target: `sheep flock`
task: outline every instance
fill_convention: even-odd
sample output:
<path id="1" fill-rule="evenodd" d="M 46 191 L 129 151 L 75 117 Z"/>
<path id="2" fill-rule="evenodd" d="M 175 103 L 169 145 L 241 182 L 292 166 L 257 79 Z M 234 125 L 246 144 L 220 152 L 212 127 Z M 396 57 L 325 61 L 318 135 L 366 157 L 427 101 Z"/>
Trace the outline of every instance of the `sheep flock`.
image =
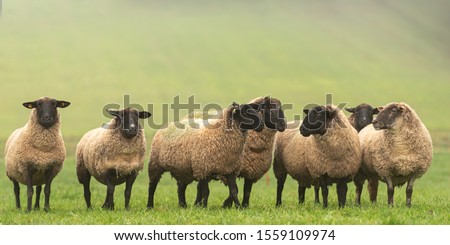
<path id="1" fill-rule="evenodd" d="M 152 209 L 160 203 L 154 197 L 163 173 L 168 172 L 172 177 L 177 194 L 179 207 L 187 208 L 186 187 L 193 182 L 197 182 L 197 195 L 191 204 L 206 208 L 210 194 L 209 182 L 216 180 L 227 186 L 228 196 L 224 198 L 223 207 L 249 208 L 252 186 L 265 176 L 272 166 L 278 188 L 265 192 L 273 194 L 275 207 L 281 206 L 283 189 L 288 175 L 298 183 L 298 204 L 304 204 L 307 189 L 313 186 L 316 204 L 320 202 L 321 191 L 323 208 L 328 208 L 329 188 L 335 183 L 339 208 L 344 208 L 347 201 L 348 183 L 355 183 L 355 204 L 360 205 L 364 182 L 368 180 L 370 202 L 376 202 L 379 182 L 385 183 L 387 187 L 388 206 L 394 205 L 394 188 L 406 184 L 406 206 L 411 207 L 414 182 L 425 174 L 432 162 L 433 156 L 432 138 L 413 107 L 403 102 L 393 102 L 377 108 L 367 104 L 344 108 L 350 115 L 344 115 L 344 109 L 331 104 L 304 107 L 303 121 L 286 122 L 281 101 L 270 96 L 254 98 L 247 103 L 239 104 L 233 101 L 214 118 L 206 120 L 204 114 L 190 114 L 180 121 L 169 123 L 156 131 L 150 144 L 147 144 L 142 121 L 154 115 L 149 112 L 130 108 L 105 111 L 111 118 L 110 122 L 85 133 L 76 147 L 76 173 L 78 181 L 83 187 L 84 199 L 87 208 L 92 208 L 90 182 L 92 178 L 106 186 L 106 197 L 102 207 L 111 211 L 115 208 L 114 195 L 116 185 L 125 184 L 125 208 L 130 209 L 132 186 L 147 162 L 148 189 L 146 209 Z M 49 211 L 52 182 L 62 170 L 66 156 L 66 150 L 61 131 L 61 116 L 59 110 L 67 107 L 72 103 L 47 97 L 43 97 L 34 101 L 22 103 L 24 107 L 30 110 L 30 116 L 25 125 L 12 132 L 5 144 L 5 157 L 6 175 L 12 181 L 16 208 L 20 209 L 20 183 L 26 186 L 27 199 L 26 212 L 40 209 L 40 193 L 44 190 L 44 210 Z M 238 178 L 244 178 L 243 199 L 239 198 Z M 253 193 L 255 199 L 262 193 Z"/>

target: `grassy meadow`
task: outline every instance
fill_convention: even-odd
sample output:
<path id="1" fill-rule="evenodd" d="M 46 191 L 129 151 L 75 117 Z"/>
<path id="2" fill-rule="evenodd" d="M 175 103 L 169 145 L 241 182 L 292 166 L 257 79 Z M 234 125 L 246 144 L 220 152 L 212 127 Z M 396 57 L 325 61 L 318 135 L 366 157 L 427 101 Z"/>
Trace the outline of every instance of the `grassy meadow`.
<path id="1" fill-rule="evenodd" d="M 191 0 L 185 1 L 51 0 L 47 1 L 7 0 L 3 2 L 0 22 L 0 158 L 0 224 L 450 224 L 449 188 L 450 180 L 450 117 L 446 110 L 449 104 L 450 78 L 450 33 L 448 29 L 450 0 L 359 1 L 355 0 L 317 1 L 211 1 Z M 131 102 L 153 112 L 152 123 L 161 124 L 166 114 L 169 121 L 174 118 L 173 111 L 163 111 L 163 106 L 172 103 L 177 95 L 185 103 L 192 94 L 202 107 L 209 103 L 215 103 L 225 107 L 234 101 L 241 103 L 269 94 L 294 107 L 285 112 L 289 121 L 301 113 L 303 106 L 312 103 L 325 104 L 326 94 L 332 94 L 334 104 L 347 103 L 350 107 L 364 102 L 378 106 L 393 101 L 405 101 L 415 109 L 432 134 L 435 152 L 433 163 L 428 171 L 415 185 L 411 209 L 405 206 L 405 187 L 396 189 L 394 208 L 388 208 L 385 184 L 380 183 L 378 203 L 373 206 L 368 200 L 368 194 L 365 186 L 361 208 L 354 205 L 354 185 L 349 183 L 348 207 L 338 210 L 335 187 L 331 187 L 329 209 L 314 205 L 312 189 L 308 191 L 305 205 L 297 206 L 297 184 L 288 178 L 283 195 L 284 206 L 275 209 L 276 180 L 270 169 L 268 181 L 264 178 L 254 186 L 249 210 L 223 210 L 220 206 L 228 191 L 221 183 L 212 183 L 208 209 L 192 207 L 195 195 L 195 184 L 187 189 L 188 209 L 177 208 L 176 183 L 166 174 L 157 189 L 154 210 L 146 211 L 148 178 L 145 170 L 139 175 L 133 189 L 130 211 L 124 210 L 123 186 L 117 186 L 115 196 L 116 211 L 111 212 L 100 209 L 106 194 L 106 187 L 92 180 L 93 210 L 86 210 L 81 186 L 76 179 L 74 151 L 77 143 L 84 133 L 108 120 L 102 113 L 105 106 L 114 104 L 124 105 L 127 94 Z M 64 168 L 52 183 L 51 212 L 38 211 L 30 213 L 15 209 L 13 187 L 5 174 L 3 151 L 5 141 L 12 131 L 26 123 L 30 112 L 20 104 L 44 96 L 71 101 L 71 106 L 61 110 L 62 128 L 68 153 Z M 148 146 L 156 129 L 145 123 Z M 25 188 L 21 185 L 22 206 L 26 205 Z M 181 111 L 181 118 L 188 112 Z"/>

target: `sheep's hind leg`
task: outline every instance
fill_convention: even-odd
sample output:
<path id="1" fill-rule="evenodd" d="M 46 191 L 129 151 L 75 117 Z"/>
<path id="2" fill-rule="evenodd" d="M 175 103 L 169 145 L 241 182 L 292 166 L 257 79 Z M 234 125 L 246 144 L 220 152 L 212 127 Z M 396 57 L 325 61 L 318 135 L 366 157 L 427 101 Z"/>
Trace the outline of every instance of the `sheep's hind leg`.
<path id="1" fill-rule="evenodd" d="M 197 192 L 196 199 L 194 203 L 194 206 L 200 206 L 202 201 L 202 187 L 200 181 L 197 184 Z"/>
<path id="2" fill-rule="evenodd" d="M 282 203 L 282 193 L 284 188 L 285 180 L 286 182 L 287 173 L 284 173 L 277 176 L 277 190 L 276 203 L 276 207 L 280 207 Z"/>
<path id="3" fill-rule="evenodd" d="M 230 174 L 226 176 L 229 189 L 229 196 L 231 196 L 234 202 L 236 207 L 239 208 L 241 207 L 240 202 L 238 198 L 238 190 L 236 182 L 236 177 L 234 174 Z"/>
<path id="4" fill-rule="evenodd" d="M 137 177 L 137 174 L 135 173 L 133 173 L 127 178 L 126 183 L 126 187 L 124 192 L 125 202 L 125 209 L 127 209 L 127 211 L 130 207 L 129 206 L 131 195 L 133 185 Z"/>
<path id="5" fill-rule="evenodd" d="M 159 174 L 154 174 L 154 173 L 149 171 L 149 181 L 148 196 L 147 209 L 151 209 L 154 208 L 154 197 L 157 186 L 160 180 L 162 174 L 158 173 Z"/>
<path id="6" fill-rule="evenodd" d="M 244 208 L 248 208 L 249 206 L 249 202 L 252 188 L 253 182 L 252 180 L 245 178 L 244 181 L 244 189 L 243 198 L 242 207 Z"/>
<path id="7" fill-rule="evenodd" d="M 16 180 L 12 180 L 14 188 L 15 197 L 16 203 L 16 208 L 19 209 L 21 208 L 20 199 L 20 188 L 19 184 Z"/>
<path id="8" fill-rule="evenodd" d="M 361 204 L 361 196 L 363 189 L 364 181 L 366 180 L 362 179 L 356 179 L 355 177 L 354 181 L 355 187 L 355 201 L 356 205 L 360 206 Z"/>
<path id="9" fill-rule="evenodd" d="M 320 186 L 318 185 L 314 185 L 314 190 L 315 200 L 315 204 L 320 204 L 320 200 L 319 196 Z"/>
<path id="10" fill-rule="evenodd" d="M 203 208 L 206 208 L 208 204 L 208 201 L 210 192 L 209 187 L 209 181 L 205 179 L 206 180 L 201 180 L 199 181 L 201 188 L 202 198 L 201 198 L 202 200 L 200 204 L 201 204 Z"/>
<path id="11" fill-rule="evenodd" d="M 374 178 L 376 179 L 369 179 L 368 182 L 368 188 L 370 199 L 370 200 L 372 203 L 376 203 L 377 199 L 378 186 L 379 182 L 378 179 Z"/>
<path id="12" fill-rule="evenodd" d="M 415 179 L 414 177 L 413 177 L 409 179 L 407 184 L 406 193 L 406 204 L 409 209 L 411 206 L 411 202 L 413 190 L 413 186 Z"/>
<path id="13" fill-rule="evenodd" d="M 178 194 L 179 207 L 184 208 L 188 207 L 187 206 L 186 202 L 185 193 L 187 186 L 188 185 L 181 182 L 177 182 L 178 192 L 177 190 Z"/>
<path id="14" fill-rule="evenodd" d="M 42 186 L 40 185 L 38 186 L 36 186 L 36 197 L 35 201 L 34 210 L 39 210 L 40 208 L 40 197 L 42 189 Z"/>

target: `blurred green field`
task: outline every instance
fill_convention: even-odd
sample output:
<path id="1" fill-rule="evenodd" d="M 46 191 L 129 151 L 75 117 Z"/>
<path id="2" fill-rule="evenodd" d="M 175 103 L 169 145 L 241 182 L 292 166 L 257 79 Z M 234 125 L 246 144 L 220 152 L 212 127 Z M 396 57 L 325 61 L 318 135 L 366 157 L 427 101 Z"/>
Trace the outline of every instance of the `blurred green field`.
<path id="1" fill-rule="evenodd" d="M 62 173 L 55 180 L 51 213 L 39 212 L 28 214 L 14 210 L 12 185 L 4 175 L 0 179 L 1 187 L 0 224 L 138 224 L 149 223 L 278 224 L 314 223 L 327 224 L 391 224 L 449 224 L 449 200 L 450 117 L 446 110 L 450 102 L 450 33 L 448 29 L 450 0 L 359 1 L 355 0 L 277 1 L 185 1 L 53 0 L 45 1 L 15 0 L 4 1 L 0 21 L 0 120 L 0 145 L 2 149 L 9 134 L 26 123 L 29 113 L 21 104 L 45 95 L 72 102 L 71 106 L 62 110 L 62 129 L 68 152 L 68 159 Z M 384 191 L 380 191 L 380 202 L 374 207 L 367 203 L 361 209 L 351 206 L 344 210 L 337 210 L 332 202 L 330 211 L 308 204 L 300 208 L 295 205 L 295 185 L 291 180 L 286 194 L 286 206 L 278 210 L 274 209 L 275 183 L 272 176 L 269 188 L 262 182 L 255 187 L 252 209 L 243 211 L 221 210 L 219 206 L 226 191 L 220 184 L 213 185 L 210 210 L 190 208 L 184 211 L 176 208 L 174 183 L 166 175 L 165 182 L 158 188 L 157 209 L 151 212 L 144 212 L 147 182 L 145 172 L 139 176 L 132 198 L 132 212 L 123 211 L 122 194 L 117 187 L 116 201 L 119 210 L 113 214 L 96 208 L 91 214 L 84 210 L 81 189 L 74 175 L 74 152 L 76 143 L 85 132 L 108 120 L 102 113 L 104 106 L 113 103 L 124 105 L 124 95 L 129 95 L 132 103 L 144 106 L 153 105 L 153 122 L 162 123 L 162 104 L 171 104 L 176 95 L 185 103 L 191 94 L 199 104 L 216 103 L 226 108 L 232 101 L 245 102 L 255 97 L 269 94 L 295 107 L 285 112 L 289 120 L 301 112 L 304 105 L 311 103 L 325 104 L 325 94 L 332 94 L 334 103 L 348 102 L 351 107 L 363 102 L 382 106 L 390 101 L 405 101 L 414 108 L 432 133 L 437 154 L 430 170 L 417 185 L 412 199 L 417 208 L 404 208 L 404 188 L 396 193 L 397 207 L 388 210 L 383 199 Z M 98 184 L 93 202 L 99 207 L 104 195 L 104 188 Z M 146 126 L 147 139 L 149 143 L 156 129 Z M 192 201 L 195 187 L 188 190 Z M 4 173 L 3 156 L 0 171 Z M 354 194 L 350 188 L 350 201 Z"/>

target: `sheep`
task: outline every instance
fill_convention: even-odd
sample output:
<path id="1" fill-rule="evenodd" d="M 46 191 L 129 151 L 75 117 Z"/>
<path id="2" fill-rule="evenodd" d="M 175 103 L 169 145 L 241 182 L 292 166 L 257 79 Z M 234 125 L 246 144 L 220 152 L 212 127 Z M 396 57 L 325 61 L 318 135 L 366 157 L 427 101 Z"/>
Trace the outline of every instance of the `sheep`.
<path id="1" fill-rule="evenodd" d="M 326 106 L 317 106 L 310 110 L 305 109 L 306 116 L 300 127 L 300 135 L 298 132 L 298 126 L 294 128 L 290 127 L 284 132 L 278 132 L 275 141 L 275 146 L 273 166 L 275 175 L 277 179 L 277 195 L 276 206 L 280 206 L 282 202 L 282 193 L 287 175 L 288 174 L 298 182 L 298 188 L 299 204 L 304 203 L 305 197 L 305 190 L 312 185 L 322 187 L 323 205 L 324 209 L 328 207 L 328 184 L 337 183 L 337 190 L 339 207 L 344 207 L 346 202 L 347 183 L 350 182 L 357 172 L 361 163 L 361 152 L 359 139 L 356 130 L 352 127 L 342 111 L 334 105 L 328 105 Z"/>
<path id="2" fill-rule="evenodd" d="M 260 104 L 262 110 L 260 112 L 264 121 L 265 128 L 261 132 L 249 131 L 240 159 L 238 163 L 241 167 L 238 177 L 244 178 L 244 192 L 243 196 L 242 207 L 245 208 L 249 206 L 249 201 L 253 183 L 256 183 L 269 169 L 272 163 L 273 145 L 276 131 L 283 132 L 286 128 L 286 120 L 279 100 L 275 98 L 265 97 L 258 97 L 249 102 L 250 103 Z M 224 202 L 224 207 L 231 207 L 233 203 L 233 199 L 230 195 Z M 196 204 L 200 204 L 201 200 L 201 192 L 198 190 Z"/>
<path id="3" fill-rule="evenodd" d="M 40 195 L 44 184 L 45 203 L 44 210 L 49 212 L 50 208 L 49 199 L 50 201 L 51 184 L 56 175 L 61 171 L 65 159 L 66 151 L 60 128 L 60 115 L 57 108 L 64 108 L 70 105 L 70 102 L 54 99 L 47 97 L 43 97 L 35 101 L 23 103 L 23 106 L 32 110 L 28 121 L 24 127 L 15 130 L 8 139 L 5 146 L 5 155 L 6 175 L 13 183 L 16 202 L 16 208 L 20 209 L 20 188 L 19 183 L 23 184 L 27 186 L 27 212 L 32 211 L 32 199 L 34 191 L 33 186 L 36 186 L 36 199 L 34 209 L 36 210 L 40 208 Z"/>
<path id="4" fill-rule="evenodd" d="M 133 108 L 127 108 L 122 110 L 107 110 L 108 113 L 114 117 L 109 123 L 100 128 L 93 129 L 85 134 L 79 142 L 76 149 L 76 170 L 79 183 L 83 185 L 84 189 L 84 196 L 87 208 L 91 208 L 91 202 L 90 181 L 92 176 L 101 183 L 107 186 L 107 193 L 105 201 L 102 208 L 110 210 L 114 210 L 114 194 L 115 186 L 126 182 L 125 193 L 125 209 L 129 209 L 132 186 L 139 173 L 143 168 L 146 146 L 146 141 L 143 127 L 139 124 L 139 119 L 145 119 L 150 117 L 151 113 L 144 111 L 139 111 Z"/>
<path id="5" fill-rule="evenodd" d="M 424 175 L 431 164 L 433 155 L 432 139 L 427 129 L 416 113 L 410 106 L 403 102 L 399 103 L 394 102 L 386 105 L 379 113 L 373 124 L 366 127 L 360 132 L 360 138 L 362 150 L 362 169 L 365 175 L 371 178 L 377 178 L 387 184 L 388 202 L 388 206 L 393 206 L 394 187 L 407 183 L 406 194 L 406 203 L 407 207 L 411 207 L 411 201 L 414 181 Z"/>
<path id="6" fill-rule="evenodd" d="M 185 192 L 187 185 L 196 180 L 203 182 L 198 186 L 203 187 L 208 180 L 219 175 L 225 176 L 231 195 L 236 206 L 241 206 L 237 197 L 236 177 L 240 168 L 238 161 L 244 146 L 247 130 L 254 130 L 261 131 L 263 127 L 262 121 L 257 111 L 259 105 L 253 104 L 247 104 L 239 105 L 235 103 L 224 110 L 219 118 L 212 120 L 210 125 L 200 124 L 198 129 L 189 124 L 189 118 L 177 123 L 183 128 L 177 127 L 175 123 L 170 123 L 166 128 L 158 130 L 153 138 L 148 168 L 149 184 L 147 208 L 153 208 L 155 190 L 163 173 L 169 171 L 171 176 L 177 180 L 179 206 L 185 208 L 186 206 Z M 209 193 L 205 187 L 201 191 L 204 202 L 202 202 L 203 207 L 207 207 L 207 197 Z"/>
<path id="7" fill-rule="evenodd" d="M 359 132 L 365 127 L 372 123 L 374 115 L 379 113 L 379 108 L 374 108 L 367 104 L 364 103 L 352 108 L 344 108 L 351 113 L 348 118 L 353 127 Z M 361 168 L 355 177 L 354 183 L 356 188 L 356 196 L 355 201 L 357 205 L 360 205 L 362 189 L 363 189 L 363 184 L 367 176 L 363 176 L 364 174 Z M 378 178 L 368 178 L 368 189 L 371 202 L 375 203 L 377 199 L 378 185 Z"/>

